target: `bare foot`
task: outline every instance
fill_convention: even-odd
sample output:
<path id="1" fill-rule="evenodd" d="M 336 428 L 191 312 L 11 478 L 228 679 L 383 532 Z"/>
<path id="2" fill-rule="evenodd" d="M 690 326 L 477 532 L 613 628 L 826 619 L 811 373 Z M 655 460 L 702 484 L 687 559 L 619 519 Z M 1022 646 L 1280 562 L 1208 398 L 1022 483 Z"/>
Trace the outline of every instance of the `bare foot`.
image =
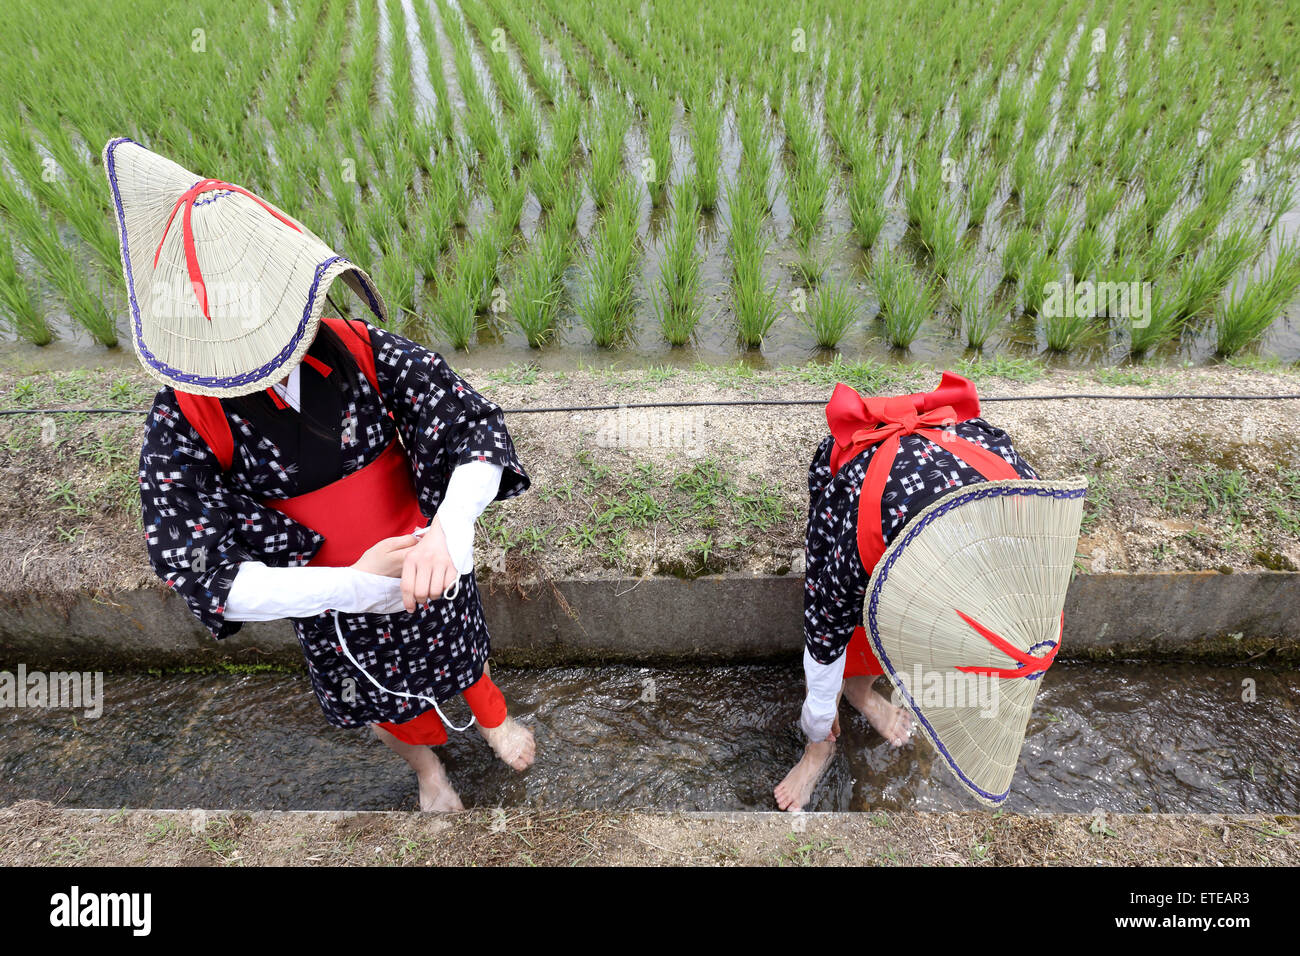
<path id="1" fill-rule="evenodd" d="M 417 773 L 419 791 L 420 809 L 424 812 L 444 812 L 459 811 L 464 809 L 462 802 L 450 783 L 440 761 L 435 760 L 433 764 Z"/>
<path id="2" fill-rule="evenodd" d="M 508 716 L 503 723 L 494 728 L 485 728 L 479 725 L 479 731 L 500 759 L 515 770 L 522 771 L 531 766 L 535 758 L 535 741 L 531 731 Z"/>
<path id="3" fill-rule="evenodd" d="M 852 677 L 845 680 L 843 687 L 843 695 L 869 722 L 871 726 L 895 747 L 900 747 L 911 737 L 912 720 L 907 711 L 894 705 L 873 689 L 874 679 L 869 677 Z"/>
<path id="4" fill-rule="evenodd" d="M 817 783 L 827 768 L 834 754 L 835 746 L 834 740 L 807 743 L 804 754 L 796 765 L 776 787 L 774 792 L 779 808 L 784 811 L 800 811 L 810 799 Z"/>
<path id="5" fill-rule="evenodd" d="M 443 812 L 464 810 L 463 804 L 450 783 L 440 760 L 429 746 L 409 744 L 400 740 L 389 732 L 376 724 L 371 726 L 377 738 L 397 754 L 401 755 L 417 776 L 420 806 L 423 812 Z"/>

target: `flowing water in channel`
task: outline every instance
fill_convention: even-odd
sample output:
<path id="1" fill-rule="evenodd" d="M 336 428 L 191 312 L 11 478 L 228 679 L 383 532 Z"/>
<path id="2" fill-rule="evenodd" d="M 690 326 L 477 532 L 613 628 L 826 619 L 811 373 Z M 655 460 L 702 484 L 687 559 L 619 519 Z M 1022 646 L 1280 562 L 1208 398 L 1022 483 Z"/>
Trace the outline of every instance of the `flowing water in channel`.
<path id="1" fill-rule="evenodd" d="M 0 804 L 33 797 L 76 807 L 413 810 L 415 781 L 403 763 L 367 733 L 328 727 L 303 676 L 290 674 L 149 676 L 105 674 L 103 716 L 93 720 L 71 710 L 0 709 Z M 771 789 L 798 757 L 802 678 L 797 666 L 754 665 L 711 668 L 570 667 L 495 672 L 514 713 L 535 730 L 540 760 L 522 776 L 496 761 L 475 731 L 456 736 L 440 751 L 466 806 L 535 806 L 615 809 L 774 810 Z M 1017 811 L 1188 811 L 1295 812 L 1300 809 L 1300 671 L 1194 665 L 1061 665 L 1053 667 L 1040 692 L 1008 808 Z M 923 741 L 894 751 L 845 705 L 842 745 L 809 810 L 958 809 L 974 807 Z M 444 709 L 453 721 L 462 720 L 463 702 Z M 1255 701 L 1242 700 L 1247 681 L 1253 681 Z"/>

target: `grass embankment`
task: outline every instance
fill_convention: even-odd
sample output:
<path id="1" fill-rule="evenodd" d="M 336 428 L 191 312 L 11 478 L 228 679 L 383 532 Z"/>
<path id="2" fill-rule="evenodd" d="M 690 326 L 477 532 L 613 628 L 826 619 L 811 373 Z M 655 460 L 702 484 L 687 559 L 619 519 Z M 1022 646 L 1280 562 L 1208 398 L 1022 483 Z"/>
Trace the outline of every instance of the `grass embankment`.
<path id="1" fill-rule="evenodd" d="M 480 574 L 520 582 L 577 576 L 697 575 L 722 572 L 798 573 L 801 568 L 809 460 L 826 431 L 819 406 L 691 408 L 513 415 L 508 423 L 534 484 L 529 494 L 490 507 L 481 520 L 477 553 Z M 1069 400 L 986 404 L 985 417 L 1011 433 L 1021 451 L 1046 477 L 1085 474 L 1091 483 L 1078 562 L 1080 571 L 1206 569 L 1300 569 L 1300 473 L 1292 455 L 1300 440 L 1296 402 L 1150 402 Z M 0 565 L 9 589 L 111 589 L 152 583 L 140 539 L 136 472 L 142 417 L 73 415 L 0 417 Z M 745 367 L 548 372 L 522 368 L 466 375 L 483 391 L 506 408 L 765 397 L 825 399 L 835 380 L 878 392 L 931 388 L 937 375 L 928 368 L 838 364 L 756 373 Z M 1077 373 L 1005 361 L 964 366 L 987 395 L 1095 393 L 1300 393 L 1300 375 L 1287 368 L 1133 369 Z M 147 406 L 154 389 L 141 373 L 80 372 L 0 376 L 3 407 Z"/>
<path id="2" fill-rule="evenodd" d="M 33 800 L 0 809 L 0 864 L 7 866 L 252 866 L 267 865 L 394 866 L 499 865 L 918 866 L 1098 865 L 1117 866 L 1294 866 L 1300 863 L 1300 820 L 1293 816 L 1194 814 L 989 814 L 985 812 L 889 812 L 795 816 L 772 813 L 701 815 L 570 810 L 486 810 L 434 816 L 411 813 L 258 813 L 203 811 L 68 811 Z"/>

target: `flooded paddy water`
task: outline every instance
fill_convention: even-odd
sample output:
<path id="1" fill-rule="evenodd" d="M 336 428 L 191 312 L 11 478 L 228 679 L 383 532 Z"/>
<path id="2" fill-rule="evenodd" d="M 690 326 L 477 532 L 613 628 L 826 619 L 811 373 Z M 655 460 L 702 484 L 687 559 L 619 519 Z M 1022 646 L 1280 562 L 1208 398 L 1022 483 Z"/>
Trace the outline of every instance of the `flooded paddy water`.
<path id="1" fill-rule="evenodd" d="M 343 731 L 326 725 L 303 674 L 130 675 L 105 674 L 104 711 L 97 720 L 66 710 L 0 710 L 0 804 L 33 797 L 70 807 L 413 810 L 416 787 L 408 769 L 365 731 Z M 702 668 L 571 667 L 497 671 L 513 713 L 537 734 L 539 760 L 522 776 L 496 761 L 476 732 L 456 736 L 440 752 L 466 805 L 718 811 L 775 809 L 770 790 L 796 760 L 803 742 L 797 723 L 803 685 L 796 667 L 758 665 Z M 1300 671 L 1173 664 L 1062 665 L 1054 666 L 1039 695 L 1007 809 L 1020 812 L 1295 812 L 1300 809 Z M 923 741 L 893 751 L 861 718 L 844 708 L 842 745 L 808 810 L 842 811 L 970 809 L 974 807 Z M 447 707 L 448 718 L 460 721 L 463 704 Z M 1243 701 L 1243 687 L 1253 686 L 1254 700 Z"/>
<path id="2" fill-rule="evenodd" d="M 945 295 L 907 351 L 887 344 L 871 277 L 874 252 L 861 249 L 849 208 L 853 179 L 835 115 L 847 106 L 834 95 L 846 69 L 854 117 L 843 129 L 874 125 L 889 166 L 881 202 L 885 216 L 874 250 L 895 246 L 938 285 L 905 207 L 907 178 L 918 169 L 921 126 L 886 95 L 903 78 L 854 47 L 877 16 L 891 22 L 909 10 L 875 12 L 831 5 L 823 10 L 827 59 L 786 61 L 766 51 L 768 75 L 735 74 L 730 55 L 696 65 L 723 114 L 716 145 L 717 207 L 701 214 L 697 233 L 699 323 L 692 345 L 673 349 L 662 335 L 650 298 L 664 271 L 668 208 L 641 189 L 633 302 L 626 341 L 614 350 L 596 347 L 577 310 L 591 281 L 586 271 L 601 219 L 586 175 L 592 135 L 587 126 L 617 97 L 633 110 L 620 150 L 622 174 L 636 178 L 648 149 L 647 104 L 637 99 L 642 84 L 667 87 L 672 104 L 668 183 L 677 184 L 698 173 L 684 73 L 660 70 L 660 44 L 679 53 L 695 41 L 694 33 L 677 35 L 672 5 L 582 10 L 583 5 L 401 1 L 355 5 L 330 0 L 316 8 L 321 23 L 302 32 L 303 50 L 323 48 L 372 66 L 362 76 L 334 75 L 317 112 L 286 92 L 293 75 L 249 70 L 251 113 L 270 127 L 255 150 L 227 139 L 175 159 L 222 163 L 202 174 L 227 176 L 296 206 L 291 211 L 375 275 L 388 255 L 410 259 L 419 245 L 429 204 L 427 175 L 400 181 L 406 232 L 390 244 L 387 218 L 370 215 L 396 172 L 395 156 L 428 160 L 430 143 L 411 141 L 417 128 L 432 136 L 440 107 L 449 109 L 450 128 L 436 131 L 436 162 L 459 164 L 464 205 L 452 229 L 457 240 L 479 233 L 492 207 L 485 194 L 485 160 L 469 137 L 467 110 L 477 96 L 493 106 L 495 135 L 525 185 L 537 157 L 515 154 L 500 78 L 511 76 L 546 145 L 555 109 L 515 30 L 480 31 L 479 20 L 524 25 L 554 86 L 582 103 L 584 127 L 573 170 L 581 201 L 554 337 L 544 349 L 531 349 L 510 310 L 478 312 L 469 352 L 453 350 L 434 318 L 454 255 L 449 249 L 419 267 L 407 334 L 447 354 L 455 366 L 492 369 L 528 361 L 546 369 L 742 362 L 757 367 L 833 359 L 951 363 L 970 356 L 950 297 Z M 1093 72 L 1082 103 L 1067 104 L 1056 71 L 1088 53 L 1088 21 L 1063 15 L 1057 23 L 1064 62 L 1009 43 L 1004 73 L 965 63 L 964 72 L 946 79 L 933 124 L 946 142 L 962 116 L 961 88 L 977 88 L 971 137 L 952 137 L 941 158 L 963 169 L 966 138 L 976 159 L 1001 169 L 981 224 L 961 229 L 960 244 L 989 281 L 1000 281 L 1004 246 L 1025 216 L 1013 186 L 1012 154 L 995 158 L 989 144 L 998 120 L 999 91 L 1049 92 L 1034 173 L 1052 176 L 1067 167 L 1076 142 L 1071 129 L 1085 108 L 1107 118 L 1131 92 L 1156 113 L 1165 112 L 1159 83 L 1141 90 L 1151 66 L 1130 77 L 1147 40 L 1164 42 L 1166 25 L 1141 24 L 1115 38 L 1115 89 L 1097 87 Z M 737 181 L 744 156 L 736 115 L 737 91 L 757 90 L 763 104 L 761 148 L 771 166 L 761 232 L 771 247 L 762 267 L 781 312 L 758 350 L 737 344 L 728 188 Z M 811 119 L 818 154 L 832 171 L 809 254 L 824 265 L 824 281 L 850 286 L 856 317 L 836 350 L 822 350 L 792 300 L 817 291 L 796 269 L 803 252 L 790 202 L 795 155 L 779 90 L 795 94 Z M 1227 222 L 1275 218 L 1271 238 L 1236 278 L 1253 280 L 1276 264 L 1280 239 L 1300 230 L 1300 205 L 1294 203 L 1296 127 L 1286 116 L 1235 195 Z M 0 359 L 42 369 L 133 364 L 129 346 L 105 350 L 83 327 L 19 241 L 14 256 L 56 341 L 42 350 L 0 330 Z M 1089 366 L 1127 361 L 1125 322 L 1101 320 L 1064 355 L 1048 351 L 1042 322 L 1024 313 L 1012 285 L 998 282 L 998 327 L 987 346 L 987 355 L 1040 356 L 1051 365 Z M 1110 168 L 1113 157 L 1101 150 L 1087 176 L 1065 177 L 1052 202 L 1071 213 L 1067 238 L 1073 240 L 1098 187 L 1122 185 L 1113 211 L 1102 218 L 1108 243 L 1127 226 L 1127 214 L 1146 200 L 1148 185 L 1137 172 Z M 1205 199 L 1200 165 L 1212 165 L 1212 111 L 1200 118 L 1162 228 L 1171 229 Z M 1217 347 L 1212 308 L 1195 315 L 1181 334 L 1150 352 L 1155 363 L 1212 362 Z M 509 294 L 518 256 L 532 246 L 546 217 L 535 192 L 528 192 L 518 227 L 502 240 L 494 281 Z M 320 157 L 359 164 L 355 202 L 375 228 L 343 243 L 340 202 Z M 1285 362 L 1300 360 L 1300 306 L 1293 299 L 1252 349 Z M 127 298 L 120 282 L 91 270 L 85 281 L 115 321 L 121 343 L 129 337 Z M 386 129 L 381 150 L 360 143 L 341 109 L 364 82 L 365 118 Z M 266 38 L 294 34 L 299 15 L 294 4 L 266 7 Z M 1260 77 L 1246 77 L 1265 112 L 1286 112 L 1286 99 Z M 95 165 L 101 142 L 78 129 L 65 134 L 85 163 Z M 84 236 L 56 218 L 59 241 L 84 256 Z M 946 176 L 943 194 L 962 207 L 969 183 Z M 757 33 L 744 39 L 763 50 L 766 13 L 751 12 Z M 136 135 L 165 145 L 171 130 L 145 128 Z M 1161 277 L 1170 281 L 1194 259 L 1194 247 Z M 34 130 L 32 148 L 44 150 L 54 131 Z M 294 105 L 288 117 L 261 113 L 279 102 Z M 1160 139 L 1153 133 L 1144 148 L 1158 159 Z M 124 130 L 121 102 L 113 101 L 110 114 Z M 467 50 L 468 69 L 457 68 L 457 46 Z M 1269 58 L 1244 49 L 1251 68 Z M 1276 195 L 1263 187 L 1280 176 Z"/>
<path id="3" fill-rule="evenodd" d="M 815 348 L 808 330 L 794 319 L 776 324 L 760 349 L 745 349 L 736 344 L 734 327 L 720 318 L 702 322 L 693 345 L 673 348 L 661 337 L 653 315 L 639 311 L 627 344 L 615 349 L 596 347 L 576 318 L 558 327 L 556 339 L 543 349 L 530 348 L 519 329 L 503 324 L 487 324 L 479 329 L 477 342 L 467 351 L 454 349 L 434 336 L 414 332 L 414 337 L 441 352 L 454 367 L 493 370 L 526 364 L 546 371 L 568 371 L 583 368 L 643 368 L 660 365 L 679 368 L 737 363 L 759 370 L 804 363 L 829 364 L 835 362 L 924 363 L 949 367 L 961 361 L 998 356 L 1040 359 L 1046 367 L 1087 369 L 1131 364 L 1124 341 L 1113 332 L 1102 340 L 1062 353 L 1047 351 L 1038 340 L 1041 331 L 1026 317 L 1008 323 L 1000 346 L 983 352 L 966 348 L 956 323 L 944 321 L 929 322 L 908 350 L 895 349 L 882 339 L 877 318 L 857 323 L 836 350 Z M 76 327 L 51 320 L 60 337 L 48 346 L 38 347 L 0 335 L 0 365 L 29 373 L 86 368 L 108 368 L 134 372 L 140 365 L 124 336 L 121 346 L 105 349 Z M 1207 324 L 1181 343 L 1169 346 L 1144 362 L 1153 367 L 1214 363 L 1214 329 Z M 1300 308 L 1279 317 L 1258 349 L 1260 355 L 1288 363 L 1300 361 Z M 581 265 L 570 266 L 570 288 L 581 289 Z M 714 277 L 717 304 L 727 287 L 720 271 Z"/>

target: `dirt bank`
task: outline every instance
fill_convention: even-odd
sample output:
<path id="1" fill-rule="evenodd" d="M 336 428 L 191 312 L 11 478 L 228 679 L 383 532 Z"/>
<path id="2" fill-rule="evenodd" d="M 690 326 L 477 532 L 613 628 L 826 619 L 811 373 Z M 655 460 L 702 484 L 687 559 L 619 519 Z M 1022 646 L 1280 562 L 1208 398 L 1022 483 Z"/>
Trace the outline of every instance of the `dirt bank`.
<path id="1" fill-rule="evenodd" d="M 807 464 L 826 427 L 819 406 L 760 406 L 514 414 L 509 424 L 535 485 L 529 494 L 489 509 L 480 528 L 479 573 L 524 583 L 564 577 L 691 576 L 729 571 L 784 574 L 801 571 Z M 1025 455 L 1047 476 L 1086 475 L 1093 481 L 1080 551 L 1080 571 L 1299 569 L 1300 560 L 1300 401 L 1273 402 L 1076 400 L 987 403 L 985 417 L 1010 431 Z M 34 415 L 0 419 L 0 568 L 10 588 L 115 589 L 153 583 L 141 543 L 134 479 L 142 416 Z M 465 376 L 507 408 L 759 398 L 825 398 L 836 380 L 879 392 L 929 387 L 938 377 L 932 368 L 863 363 L 754 372 L 744 367 L 543 372 L 525 367 Z M 1150 368 L 1050 371 L 1033 363 L 1004 362 L 964 367 L 987 396 L 1067 394 L 1300 393 L 1300 373 L 1293 367 Z M 7 408 L 147 407 L 154 388 L 141 372 L 79 370 L 32 374 L 0 371 L 0 406 Z"/>
<path id="2" fill-rule="evenodd" d="M 957 866 L 1018 865 L 1218 866 L 1300 864 L 1300 819 L 1290 816 L 1199 814 L 1101 815 L 991 815 L 982 811 L 786 815 L 770 813 L 714 815 L 548 810 L 473 811 L 437 817 L 415 813 L 148 811 L 68 811 L 41 802 L 25 801 L 0 810 L 0 866 L 253 865 L 934 865 Z"/>

